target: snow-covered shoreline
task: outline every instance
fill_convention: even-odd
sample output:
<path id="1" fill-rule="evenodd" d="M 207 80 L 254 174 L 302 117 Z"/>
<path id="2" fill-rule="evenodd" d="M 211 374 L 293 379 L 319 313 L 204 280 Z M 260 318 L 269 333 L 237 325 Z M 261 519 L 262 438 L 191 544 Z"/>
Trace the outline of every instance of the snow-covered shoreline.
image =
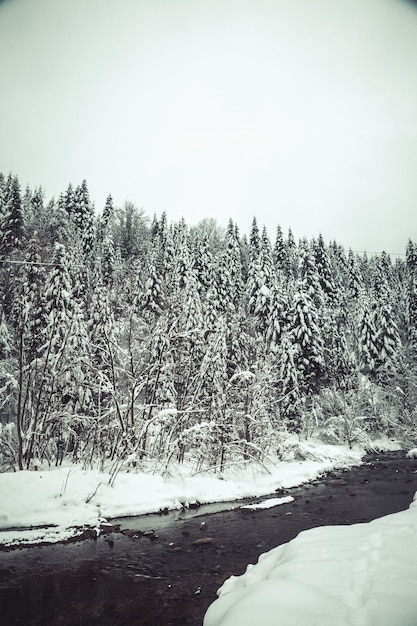
<path id="1" fill-rule="evenodd" d="M 261 555 L 256 565 L 249 565 L 243 576 L 231 576 L 218 591 L 219 598 L 209 607 L 204 620 L 204 626 L 251 626 L 256 623 L 266 626 L 275 626 L 279 623 L 288 626 L 311 626 L 316 623 L 322 626 L 414 626 L 417 622 L 417 492 L 408 510 L 378 518 L 370 522 L 343 526 L 324 526 L 301 532 L 296 538 Z"/>
<path id="2" fill-rule="evenodd" d="M 156 512 L 162 509 L 175 510 L 194 502 L 202 504 L 229 501 L 272 494 L 277 489 L 294 487 L 308 482 L 327 472 L 340 468 L 349 468 L 360 464 L 364 451 L 360 448 L 351 451 L 348 447 L 306 443 L 304 453 L 309 460 L 279 462 L 267 473 L 252 465 L 243 468 L 231 468 L 220 477 L 207 474 L 191 475 L 185 466 L 177 466 L 169 477 L 137 472 L 119 472 L 111 486 L 111 475 L 94 470 L 84 470 L 79 466 L 70 466 L 44 471 L 24 471 L 0 474 L 0 545 L 7 546 L 63 541 L 82 533 L 81 527 L 90 526 L 98 529 L 101 520 Z"/>

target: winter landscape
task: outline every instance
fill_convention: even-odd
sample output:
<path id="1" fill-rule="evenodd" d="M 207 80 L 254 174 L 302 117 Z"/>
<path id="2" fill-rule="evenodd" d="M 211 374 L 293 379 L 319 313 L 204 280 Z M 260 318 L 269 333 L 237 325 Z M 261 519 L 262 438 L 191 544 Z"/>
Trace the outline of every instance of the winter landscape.
<path id="1" fill-rule="evenodd" d="M 2 219 L 1 416 L 0 541 L 4 547 L 64 541 L 91 527 L 99 536 L 110 519 L 262 495 L 304 483 L 337 468 L 349 468 L 359 463 L 366 451 L 406 448 L 413 457 L 416 438 L 417 246 L 409 240 L 404 259 L 391 260 L 388 255 L 360 256 L 320 237 L 297 242 L 279 228 L 273 244 L 254 218 L 249 238 L 241 235 L 231 220 L 225 232 L 211 219 L 189 229 L 186 223 L 168 224 L 166 215 L 151 220 L 131 204 L 116 209 L 110 196 L 101 215 L 95 218 L 86 182 L 63 193 L 57 201 L 45 202 L 41 188 L 22 194 L 17 176 L 1 177 Z M 331 528 L 307 532 L 291 543 L 268 554 L 242 577 L 227 580 L 206 618 L 206 624 L 251 624 L 260 604 L 264 607 L 263 624 L 273 623 L 278 610 L 286 624 L 310 624 L 314 610 L 320 623 L 360 624 L 393 623 L 393 615 L 404 615 L 404 625 L 416 617 L 413 539 L 416 532 L 415 505 L 408 510 L 377 522 L 339 529 Z M 294 612 L 294 598 L 301 592 L 307 601 Z M 386 603 L 365 604 L 372 591 Z M 277 506 L 293 498 L 282 497 L 260 506 Z"/>
<path id="2" fill-rule="evenodd" d="M 197 626 L 276 626 L 417 626 L 417 226 L 416 217 L 417 4 L 412 0 L 221 0 L 119 0 L 118 4 L 92 0 L 0 0 L 0 55 L 4 59 L 0 127 L 0 621 L 28 626 Z"/>

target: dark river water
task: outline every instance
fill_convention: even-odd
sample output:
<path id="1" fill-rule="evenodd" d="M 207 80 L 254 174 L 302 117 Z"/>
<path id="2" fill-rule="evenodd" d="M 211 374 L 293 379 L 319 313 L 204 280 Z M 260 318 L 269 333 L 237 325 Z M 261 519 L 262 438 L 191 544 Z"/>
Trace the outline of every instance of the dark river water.
<path id="1" fill-rule="evenodd" d="M 243 502 L 229 504 L 235 509 L 214 513 L 212 508 L 201 507 L 196 511 L 158 516 L 146 516 L 112 521 L 120 524 L 120 531 L 76 543 L 41 546 L 0 552 L 0 625 L 75 626 L 201 626 L 205 610 L 216 597 L 216 591 L 227 577 L 244 573 L 247 563 L 255 563 L 261 553 L 292 539 L 301 531 L 315 526 L 363 522 L 408 508 L 417 489 L 417 459 L 405 459 L 405 454 L 397 452 L 365 457 L 365 464 L 346 472 L 336 472 L 302 487 L 287 490 L 284 495 L 293 495 L 295 501 L 271 509 L 252 511 L 238 508 Z"/>

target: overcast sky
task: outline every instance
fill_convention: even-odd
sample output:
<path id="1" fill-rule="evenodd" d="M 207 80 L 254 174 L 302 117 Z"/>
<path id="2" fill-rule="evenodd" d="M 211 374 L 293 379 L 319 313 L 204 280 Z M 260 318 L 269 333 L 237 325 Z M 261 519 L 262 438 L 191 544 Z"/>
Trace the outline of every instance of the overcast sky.
<path id="1" fill-rule="evenodd" d="M 274 239 L 277 223 L 286 231 L 290 226 L 296 237 L 323 235 L 355 250 L 403 252 L 408 238 L 417 241 L 417 11 L 415 3 L 396 0 L 12 0 L 0 1 L 1 94 L 0 99 L 0 171 L 18 174 L 22 187 L 43 185 L 47 199 L 86 179 L 96 208 L 101 210 L 110 192 L 118 206 L 128 199 L 152 216 L 166 210 L 169 222 L 184 217 L 189 226 L 207 216 L 226 226 L 229 216 L 248 234 L 254 214 Z"/>

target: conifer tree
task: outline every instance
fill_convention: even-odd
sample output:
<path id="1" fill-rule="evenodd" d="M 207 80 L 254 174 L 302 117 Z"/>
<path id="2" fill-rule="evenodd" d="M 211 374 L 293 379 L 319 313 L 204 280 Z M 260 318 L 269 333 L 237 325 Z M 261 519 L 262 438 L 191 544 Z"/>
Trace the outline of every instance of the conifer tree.
<path id="1" fill-rule="evenodd" d="M 201 238 L 197 239 L 194 244 L 193 257 L 192 265 L 197 279 L 199 292 L 201 296 L 205 295 L 212 281 L 213 275 L 212 263 L 213 263 L 212 255 L 209 244 L 207 234 L 204 233 Z"/>
<path id="2" fill-rule="evenodd" d="M 285 297 L 282 284 L 276 281 L 271 291 L 271 296 L 268 323 L 266 334 L 266 338 L 269 343 L 270 350 L 275 354 L 279 351 L 279 348 L 281 336 L 288 323 L 288 303 Z"/>
<path id="3" fill-rule="evenodd" d="M 284 264 L 284 269 L 286 278 L 290 280 L 298 278 L 298 252 L 294 237 L 291 228 L 289 228 L 287 238 L 285 243 L 286 253 Z"/>
<path id="4" fill-rule="evenodd" d="M 312 249 L 311 248 L 306 240 L 302 240 L 299 245 L 300 257 L 300 268 L 299 272 L 303 291 L 308 294 L 317 308 L 320 308 L 324 303 L 324 296 L 319 276 Z"/>
<path id="5" fill-rule="evenodd" d="M 315 266 L 317 271 L 321 288 L 327 300 L 331 301 L 334 298 L 336 289 L 335 284 L 335 280 L 332 274 L 331 262 L 327 251 L 324 242 L 322 235 L 320 234 L 317 240 L 313 240 L 313 246 Z"/>
<path id="6" fill-rule="evenodd" d="M 293 340 L 298 346 L 298 352 L 296 356 L 296 366 L 299 372 L 299 383 L 308 395 L 319 390 L 320 380 L 324 370 L 323 349 L 323 342 L 322 333 L 318 323 L 317 311 L 310 296 L 301 287 L 295 292 L 292 306 L 293 312 L 290 327 Z"/>
<path id="7" fill-rule="evenodd" d="M 281 341 L 279 354 L 280 370 L 280 381 L 279 385 L 280 395 L 279 410 L 287 425 L 288 430 L 295 432 L 300 432 L 302 423 L 301 415 L 302 403 L 302 398 L 299 381 L 300 373 L 296 365 L 300 353 L 299 346 L 293 342 L 293 337 L 291 333 L 285 332 Z"/>
<path id="8" fill-rule="evenodd" d="M 116 260 L 113 240 L 110 236 L 105 236 L 102 243 L 101 271 L 104 284 L 109 288 L 112 286 L 116 267 Z"/>
<path id="9" fill-rule="evenodd" d="M 417 354 L 417 245 L 410 240 L 409 241 L 406 248 L 406 273 L 407 287 L 406 296 L 407 308 L 406 310 L 407 320 L 408 342 L 413 353 Z"/>
<path id="10" fill-rule="evenodd" d="M 362 295 L 364 287 L 363 280 L 360 269 L 358 265 L 357 260 L 351 249 L 349 249 L 348 258 L 348 287 L 349 295 L 352 300 L 357 300 Z"/>
<path id="11" fill-rule="evenodd" d="M 377 332 L 375 326 L 375 315 L 376 305 L 374 302 L 370 303 L 367 299 L 363 298 L 361 304 L 361 309 L 359 323 L 359 331 L 358 338 L 359 344 L 358 348 L 359 352 L 359 363 L 361 371 L 367 375 L 371 375 L 375 374 L 378 364 Z"/>
<path id="12" fill-rule="evenodd" d="M 64 343 L 71 323 L 72 301 L 72 288 L 68 255 L 64 245 L 57 243 L 55 246 L 52 262 L 53 268 L 47 278 L 45 283 L 44 298 L 44 306 L 48 327 L 48 335 L 52 336 L 53 349 L 57 352 L 61 350 Z"/>
<path id="13" fill-rule="evenodd" d="M 94 208 L 90 200 L 89 193 L 86 180 L 84 179 L 81 185 L 76 188 L 73 199 L 74 201 L 73 208 L 71 216 L 77 232 L 80 238 L 81 248 L 85 257 L 87 257 L 93 252 L 95 228 Z"/>
<path id="14" fill-rule="evenodd" d="M 286 254 L 284 238 L 282 228 L 278 224 L 276 232 L 276 237 L 273 250 L 273 260 L 274 266 L 276 271 L 281 272 L 285 271 L 285 262 Z"/>
<path id="15" fill-rule="evenodd" d="M 115 210 L 111 194 L 109 194 L 106 199 L 105 205 L 104 207 L 98 223 L 98 241 L 101 242 L 107 237 L 111 236 L 112 228 L 114 225 L 114 220 Z"/>
<path id="16" fill-rule="evenodd" d="M 261 247 L 261 240 L 258 225 L 255 216 L 252 221 L 251 229 L 249 239 L 249 257 L 251 262 L 255 262 L 259 259 Z"/>
<path id="17" fill-rule="evenodd" d="M 24 233 L 24 227 L 22 205 L 22 200 L 20 190 L 20 185 L 17 176 L 14 177 L 10 174 L 7 179 L 4 188 L 2 196 L 2 204 L 0 214 L 1 221 L 0 240 L 0 255 L 7 256 L 13 250 L 17 248 L 22 244 Z"/>
<path id="18" fill-rule="evenodd" d="M 232 271 L 236 275 L 235 267 L 233 270 L 231 266 L 235 258 L 230 258 L 226 250 L 221 253 L 221 254 L 217 264 L 214 269 L 214 278 L 216 287 L 217 303 L 217 307 L 220 313 L 229 313 L 235 309 L 235 302 L 237 305 L 236 294 L 236 286 L 232 284 Z"/>
<path id="19" fill-rule="evenodd" d="M 236 310 L 238 309 L 243 290 L 242 277 L 242 265 L 239 232 L 237 225 L 233 224 L 232 220 L 229 220 L 226 232 L 226 252 L 228 260 L 230 283 L 230 298 Z"/>
<path id="20" fill-rule="evenodd" d="M 377 316 L 376 341 L 376 345 L 378 353 L 378 362 L 385 371 L 393 371 L 397 366 L 402 345 L 397 325 L 394 318 L 392 308 L 387 300 L 380 305 Z"/>
<path id="21" fill-rule="evenodd" d="M 151 314 L 151 316 L 156 316 L 160 315 L 163 309 L 164 302 L 163 295 L 163 289 L 161 279 L 158 273 L 155 265 L 151 263 L 148 270 L 148 277 L 145 283 L 142 299 L 142 305 L 145 312 Z"/>

